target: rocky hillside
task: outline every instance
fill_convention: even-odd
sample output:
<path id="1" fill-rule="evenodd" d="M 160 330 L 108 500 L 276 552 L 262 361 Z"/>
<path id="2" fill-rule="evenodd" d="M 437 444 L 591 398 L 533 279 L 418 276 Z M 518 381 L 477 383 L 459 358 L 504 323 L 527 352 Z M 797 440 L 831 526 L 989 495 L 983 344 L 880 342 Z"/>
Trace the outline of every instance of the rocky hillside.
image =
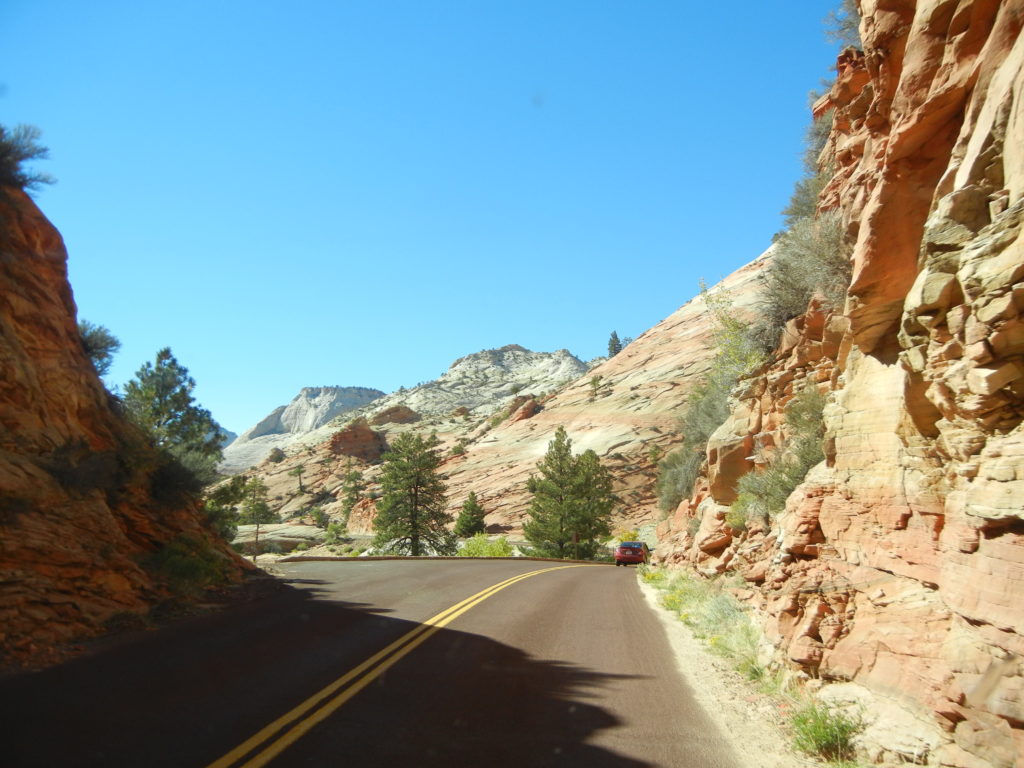
<path id="1" fill-rule="evenodd" d="M 499 409 L 519 391 L 542 393 L 555 390 L 584 374 L 589 366 L 564 349 L 552 353 L 534 352 L 517 345 L 508 345 L 497 349 L 485 350 L 458 359 L 437 379 L 386 395 L 376 390 L 360 388 L 305 388 L 289 406 L 279 408 L 225 449 L 222 471 L 236 473 L 262 462 L 275 447 L 295 453 L 324 442 L 347 422 L 359 418 L 366 418 L 376 425 L 401 424 L 425 419 L 435 425 L 454 414 L 464 420 L 456 423 L 456 432 L 464 432 L 466 419 L 479 420 Z"/>
<path id="2" fill-rule="evenodd" d="M 169 596 L 167 580 L 159 565 L 169 546 L 198 554 L 226 575 L 238 574 L 243 564 L 207 530 L 194 502 L 180 495 L 160 458 L 147 447 L 144 438 L 119 417 L 82 347 L 76 324 L 76 310 L 67 278 L 66 252 L 60 235 L 27 196 L 14 188 L 0 189 L 0 473 L 0 662 L 24 659 L 45 660 L 45 654 L 60 642 L 101 632 L 110 617 L 141 612 Z"/>
<path id="3" fill-rule="evenodd" d="M 525 392 L 540 394 L 556 390 L 585 374 L 589 367 L 565 349 L 549 353 L 531 351 L 515 344 L 468 355 L 458 359 L 437 379 L 384 397 L 365 412 L 371 417 L 399 406 L 409 408 L 421 416 L 430 418 L 445 417 L 456 411 L 475 419 L 490 415 L 518 393 Z"/>
<path id="4" fill-rule="evenodd" d="M 894 0 L 884 3 L 861 1 L 863 49 L 840 56 L 838 81 L 814 109 L 834 113 L 834 128 L 822 160 L 836 171 L 820 200 L 820 208 L 839 210 L 854 267 L 845 310 L 829 316 L 814 307 L 792 324 L 771 362 L 742 385 L 729 420 L 712 436 L 704 478 L 661 528 L 660 559 L 712 574 L 737 570 L 750 586 L 742 593 L 758 612 L 775 657 L 836 684 L 833 695 L 860 701 L 899 730 L 878 752 L 894 759 L 961 768 L 1010 768 L 1024 763 L 1024 447 L 1024 238 L 1024 111 L 1024 2 Z M 791 436 L 784 409 L 794 394 L 809 385 L 825 393 L 825 461 L 813 468 L 776 518 L 735 528 L 727 518 L 739 476 L 766 468 L 766 458 Z"/>
<path id="5" fill-rule="evenodd" d="M 331 514 L 340 508 L 338 493 L 342 474 L 353 461 L 372 483 L 377 472 L 376 462 L 389 437 L 406 430 L 437 431 L 447 452 L 459 445 L 468 448 L 508 409 L 518 410 L 526 403 L 535 404 L 587 373 L 588 366 L 564 349 L 551 353 L 531 351 L 515 344 L 496 349 L 486 350 L 457 359 L 438 379 L 386 395 L 315 430 L 299 435 L 286 451 L 287 457 L 281 462 L 264 461 L 251 469 L 268 483 L 274 508 L 284 515 L 296 514 L 309 507 L 313 500 Z M 349 526 L 356 532 L 371 531 L 372 505 L 365 505 Z M 298 492 L 298 479 L 289 473 L 299 465 L 303 465 L 303 493 Z"/>
<path id="6" fill-rule="evenodd" d="M 486 423 L 467 435 L 465 453 L 451 457 L 445 466 L 454 514 L 470 491 L 474 491 L 489 514 L 486 520 L 492 529 L 519 535 L 531 501 L 526 486 L 559 426 L 564 426 L 577 453 L 592 448 L 615 475 L 615 490 L 624 503 L 616 514 L 615 527 L 635 528 L 654 524 L 658 518 L 654 487 L 657 455 L 678 443 L 676 423 L 689 392 L 711 360 L 711 325 L 702 297 L 698 296 L 622 350 L 538 405 L 527 399 L 507 412 L 496 426 Z M 722 281 L 711 292 L 728 294 L 737 313 L 752 313 L 761 271 L 767 262 L 767 254 Z"/>
<path id="7" fill-rule="evenodd" d="M 513 345 L 460 358 L 436 381 L 383 398 L 350 415 L 363 417 L 367 423 L 342 429 L 336 424 L 311 434 L 302 445 L 293 446 L 284 462 L 266 462 L 253 469 L 268 483 L 274 507 L 285 516 L 298 515 L 315 504 L 334 516 L 340 515 L 342 475 L 351 464 L 363 471 L 372 497 L 381 445 L 402 430 L 436 431 L 446 457 L 443 468 L 449 491 L 449 511 L 455 516 L 470 491 L 475 491 L 486 511 L 489 530 L 519 536 L 531 502 L 526 485 L 559 425 L 566 428 L 577 452 L 592 448 L 614 472 L 617 493 L 625 502 L 616 515 L 615 527 L 654 527 L 660 517 L 653 489 L 658 455 L 679 444 L 676 422 L 688 394 L 711 360 L 711 325 L 702 297 L 697 297 L 626 347 L 621 353 L 591 369 L 566 352 L 534 353 Z M 712 294 L 728 294 L 736 312 L 752 317 L 767 253 L 711 289 Z M 360 534 L 371 533 L 375 506 L 367 499 L 352 514 L 348 530 Z M 292 472 L 301 463 L 303 492 Z"/>
<path id="8" fill-rule="evenodd" d="M 331 422 L 340 416 L 376 400 L 385 394 L 379 390 L 359 387 L 306 387 L 288 405 L 278 407 L 258 423 L 228 444 L 224 451 L 224 459 L 220 468 L 224 472 L 231 473 L 243 470 L 265 459 L 274 448 L 283 449 L 302 439 L 306 435 Z"/>

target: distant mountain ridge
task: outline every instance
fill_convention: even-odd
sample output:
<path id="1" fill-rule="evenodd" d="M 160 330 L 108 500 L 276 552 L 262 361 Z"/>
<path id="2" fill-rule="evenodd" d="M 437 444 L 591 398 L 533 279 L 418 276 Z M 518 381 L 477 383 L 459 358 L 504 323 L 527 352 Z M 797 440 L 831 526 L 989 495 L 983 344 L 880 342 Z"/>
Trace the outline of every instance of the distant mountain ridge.
<path id="1" fill-rule="evenodd" d="M 464 408 L 472 415 L 487 416 L 519 392 L 537 394 L 555 389 L 586 374 L 588 365 L 563 348 L 554 352 L 534 352 L 519 345 L 511 344 L 495 349 L 488 349 L 459 358 L 437 379 L 406 390 L 400 390 L 376 401 L 366 411 L 371 415 L 397 405 L 405 405 L 425 417 L 447 416 L 456 409 Z"/>
<path id="2" fill-rule="evenodd" d="M 360 387 L 305 387 L 287 406 L 280 406 L 224 448 L 224 460 L 221 466 L 222 471 L 231 472 L 240 471 L 264 459 L 275 448 L 284 448 L 303 436 L 329 423 L 339 416 L 352 411 L 383 396 L 383 392 L 376 389 Z"/>
<path id="3" fill-rule="evenodd" d="M 306 387 L 286 406 L 280 406 L 249 430 L 241 435 L 239 439 L 252 439 L 266 435 L 309 432 L 331 421 L 337 416 L 384 396 L 383 392 L 376 389 L 357 387 Z"/>
<path id="4" fill-rule="evenodd" d="M 386 395 L 378 390 L 354 387 L 305 387 L 289 405 L 277 408 L 225 448 L 221 471 L 229 473 L 240 472 L 264 460 L 274 448 L 286 449 L 296 444 L 312 444 L 324 440 L 340 425 L 335 423 L 342 415 L 347 420 L 360 417 L 371 417 L 398 406 L 403 406 L 426 418 L 447 417 L 458 408 L 477 418 L 489 415 L 519 393 L 540 394 L 554 390 L 584 375 L 590 366 L 565 349 L 548 352 L 534 352 L 515 343 L 498 348 L 485 350 L 458 358 L 438 379 Z"/>

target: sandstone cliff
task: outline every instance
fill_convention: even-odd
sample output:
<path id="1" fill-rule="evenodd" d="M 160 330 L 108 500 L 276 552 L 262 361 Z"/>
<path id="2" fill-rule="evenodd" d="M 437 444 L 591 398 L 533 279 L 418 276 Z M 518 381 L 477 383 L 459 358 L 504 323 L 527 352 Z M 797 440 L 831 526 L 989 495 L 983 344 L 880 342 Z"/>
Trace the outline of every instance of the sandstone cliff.
<path id="1" fill-rule="evenodd" d="M 206 530 L 195 503 L 180 496 L 157 456 L 149 450 L 141 436 L 118 416 L 81 346 L 66 268 L 66 253 L 60 235 L 25 194 L 8 187 L 0 200 L 0 654 L 4 659 L 37 658 L 57 643 L 102 631 L 104 621 L 118 614 L 142 611 L 169 595 L 158 571 L 151 566 L 155 554 L 171 541 L 208 553 L 225 573 L 237 573 L 242 564 Z"/>
<path id="2" fill-rule="evenodd" d="M 837 170 L 821 199 L 821 209 L 838 208 L 852 250 L 853 276 L 844 315 L 825 316 L 814 308 L 792 325 L 773 361 L 740 388 L 732 415 L 709 445 L 709 471 L 694 493 L 661 528 L 660 558 L 668 562 L 695 565 L 708 574 L 737 569 L 752 586 L 745 595 L 759 611 L 778 657 L 845 686 L 875 707 L 888 706 L 918 725 L 878 750 L 943 766 L 1015 766 L 1024 761 L 1024 670 L 1024 430 L 1024 243 L 1020 234 L 1024 209 L 1024 3 L 1013 0 L 862 0 L 864 53 L 850 50 L 840 57 L 838 81 L 815 111 L 834 111 L 834 129 L 823 159 Z M 738 476 L 755 468 L 753 459 L 725 464 L 726 455 L 756 456 L 756 448 L 785 443 L 785 402 L 808 383 L 830 394 L 825 414 L 827 460 L 812 470 L 775 521 L 732 530 L 724 518 Z"/>

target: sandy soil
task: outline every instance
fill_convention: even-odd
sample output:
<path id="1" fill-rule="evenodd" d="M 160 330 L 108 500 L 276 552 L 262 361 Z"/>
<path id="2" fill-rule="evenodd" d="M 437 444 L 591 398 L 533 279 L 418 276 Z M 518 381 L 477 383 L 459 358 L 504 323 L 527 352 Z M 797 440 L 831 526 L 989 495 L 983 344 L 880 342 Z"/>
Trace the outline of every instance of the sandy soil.
<path id="1" fill-rule="evenodd" d="M 709 653 L 702 642 L 694 636 L 688 627 L 660 604 L 660 590 L 642 580 L 638 580 L 645 597 L 662 622 L 676 658 L 678 669 L 687 681 L 697 700 L 731 743 L 738 764 L 747 768 L 791 768 L 823 765 L 797 753 L 790 747 L 788 739 L 779 726 L 781 715 L 775 702 L 769 697 L 760 693 L 729 666 L 726 661 Z"/>

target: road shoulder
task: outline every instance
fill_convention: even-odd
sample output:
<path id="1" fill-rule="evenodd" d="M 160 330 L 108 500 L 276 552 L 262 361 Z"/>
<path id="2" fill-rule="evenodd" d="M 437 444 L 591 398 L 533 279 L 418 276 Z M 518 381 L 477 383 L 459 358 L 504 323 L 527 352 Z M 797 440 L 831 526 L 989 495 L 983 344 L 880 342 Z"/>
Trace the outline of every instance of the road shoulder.
<path id="1" fill-rule="evenodd" d="M 744 680 L 721 659 L 708 652 L 702 642 L 694 636 L 688 627 L 660 603 L 660 590 L 638 578 L 638 583 L 647 602 L 659 618 L 666 632 L 678 669 L 691 688 L 697 701 L 730 743 L 732 750 L 746 768 L 792 768 L 796 765 L 818 765 L 800 757 L 790 747 L 784 733 L 775 725 L 781 717 L 773 701 Z"/>

